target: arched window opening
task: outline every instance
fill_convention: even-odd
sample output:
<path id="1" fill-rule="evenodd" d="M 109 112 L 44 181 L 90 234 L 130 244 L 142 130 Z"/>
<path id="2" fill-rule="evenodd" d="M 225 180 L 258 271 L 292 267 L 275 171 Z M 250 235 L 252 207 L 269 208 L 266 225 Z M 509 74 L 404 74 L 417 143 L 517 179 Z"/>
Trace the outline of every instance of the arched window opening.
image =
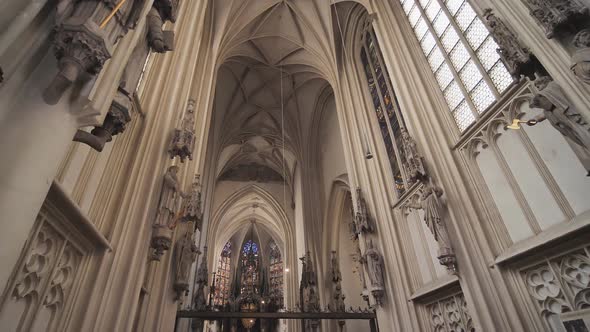
<path id="1" fill-rule="evenodd" d="M 390 165 L 392 169 L 394 180 L 394 185 L 396 193 L 401 196 L 412 183 L 408 183 L 402 167 L 405 161 L 405 159 L 402 149 L 402 130 L 405 130 L 405 125 L 398 101 L 393 89 L 390 78 L 385 68 L 382 54 L 373 29 L 369 29 L 361 38 L 362 44 L 360 52 L 361 61 L 367 80 L 369 90 L 384 142 Z"/>
<path id="2" fill-rule="evenodd" d="M 279 248 L 273 240 L 270 243 L 270 297 L 279 307 L 283 307 L 283 263 L 281 253 Z"/>
<path id="3" fill-rule="evenodd" d="M 496 51 L 498 47 L 483 22 L 477 15 L 472 6 L 465 0 L 400 0 L 404 10 L 441 89 L 459 130 L 463 132 L 479 120 L 483 114 L 508 88 L 513 83 L 513 79 L 504 65 Z"/>
<path id="4" fill-rule="evenodd" d="M 216 279 L 215 283 L 216 285 L 214 301 L 214 306 L 221 306 L 225 305 L 228 301 L 230 292 L 231 260 L 231 243 L 228 241 L 224 247 L 221 254 L 216 275 Z"/>

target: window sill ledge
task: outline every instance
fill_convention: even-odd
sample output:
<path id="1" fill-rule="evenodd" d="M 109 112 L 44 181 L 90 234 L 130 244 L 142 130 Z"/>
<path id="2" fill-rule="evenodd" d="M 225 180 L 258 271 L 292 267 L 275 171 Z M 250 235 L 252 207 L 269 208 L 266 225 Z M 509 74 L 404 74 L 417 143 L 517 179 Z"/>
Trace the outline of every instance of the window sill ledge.
<path id="1" fill-rule="evenodd" d="M 435 293 L 442 291 L 446 289 L 454 287 L 459 285 L 459 278 L 455 275 L 447 275 L 423 286 L 415 291 L 410 298 L 411 301 L 420 301 Z"/>
<path id="2" fill-rule="evenodd" d="M 534 237 L 521 241 L 513 245 L 498 256 L 497 257 L 492 266 L 505 264 L 522 256 L 533 251 L 546 247 L 552 246 L 559 241 L 565 241 L 575 236 L 576 233 L 590 229 L 590 211 L 586 211 L 568 222 L 560 224 L 542 232 Z"/>

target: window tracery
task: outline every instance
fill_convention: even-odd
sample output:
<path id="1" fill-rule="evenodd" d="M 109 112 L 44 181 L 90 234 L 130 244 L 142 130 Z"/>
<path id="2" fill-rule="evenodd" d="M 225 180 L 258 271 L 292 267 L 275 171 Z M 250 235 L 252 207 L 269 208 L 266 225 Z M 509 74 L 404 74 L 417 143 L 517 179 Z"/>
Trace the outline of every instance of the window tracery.
<path id="1" fill-rule="evenodd" d="M 396 193 L 401 196 L 412 183 L 407 183 L 401 165 L 405 164 L 405 159 L 402 149 L 402 133 L 405 129 L 405 123 L 399 107 L 399 103 L 392 87 L 391 81 L 385 68 L 382 54 L 374 32 L 371 28 L 362 37 L 361 41 L 362 43 L 360 54 L 361 61 L 367 80 L 369 90 L 382 135 L 386 150 L 393 174 Z"/>
<path id="2" fill-rule="evenodd" d="M 228 240 L 222 251 L 221 255 L 219 259 L 218 269 L 216 275 L 216 285 L 214 301 L 214 306 L 222 306 L 226 304 L 229 299 L 231 275 L 231 244 Z"/>
<path id="3" fill-rule="evenodd" d="M 281 308 L 283 305 L 283 263 L 281 253 L 279 248 L 273 240 L 270 244 L 270 296 Z"/>
<path id="4" fill-rule="evenodd" d="M 243 246 L 241 258 L 241 280 L 240 284 L 241 286 L 240 290 L 241 294 L 259 294 L 260 269 L 259 250 L 257 243 L 249 239 Z"/>
<path id="5" fill-rule="evenodd" d="M 466 0 L 400 0 L 404 10 L 419 42 L 460 131 L 463 132 L 477 121 L 482 115 L 508 88 L 514 81 L 496 51 L 498 47 L 484 24 L 472 7 Z"/>

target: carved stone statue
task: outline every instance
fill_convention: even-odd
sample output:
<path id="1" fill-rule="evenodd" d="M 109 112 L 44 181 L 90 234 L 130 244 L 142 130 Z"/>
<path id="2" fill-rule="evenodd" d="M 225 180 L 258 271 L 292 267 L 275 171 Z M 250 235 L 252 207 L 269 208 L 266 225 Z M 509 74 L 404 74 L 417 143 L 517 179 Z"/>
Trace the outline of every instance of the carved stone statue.
<path id="1" fill-rule="evenodd" d="M 164 176 L 162 189 L 160 197 L 158 214 L 156 220 L 156 224 L 161 225 L 166 225 L 170 228 L 174 228 L 175 224 L 176 215 L 178 211 L 181 199 L 181 193 L 179 186 L 177 175 L 179 170 L 178 166 L 170 166 Z"/>
<path id="2" fill-rule="evenodd" d="M 183 118 L 181 128 L 179 129 L 175 129 L 172 141 L 168 150 L 171 158 L 176 156 L 180 157 L 182 163 L 187 157 L 192 160 L 195 141 L 195 101 L 190 99 L 187 106 L 186 112 Z"/>
<path id="3" fill-rule="evenodd" d="M 422 156 L 419 154 L 415 140 L 411 137 L 405 128 L 402 131 L 402 144 L 405 157 L 405 165 L 408 178 L 409 182 L 414 183 L 422 179 L 426 176 L 426 172 Z"/>
<path id="4" fill-rule="evenodd" d="M 156 217 L 153 227 L 152 240 L 151 245 L 154 250 L 152 258 L 158 261 L 166 250 L 170 249 L 172 232 L 176 224 L 176 214 L 179 208 L 181 194 L 179 187 L 177 176 L 178 166 L 170 166 L 164 176 Z"/>
<path id="5" fill-rule="evenodd" d="M 543 114 L 536 117 L 528 121 L 529 126 L 545 120 L 548 120 L 554 128 L 560 132 L 568 141 L 590 176 L 590 123 L 575 108 L 558 84 L 547 77 L 537 79 L 536 86 L 539 91 L 530 102 L 530 107 L 539 108 L 543 110 Z"/>
<path id="6" fill-rule="evenodd" d="M 531 16 L 536 19 L 540 26 L 544 28 L 547 38 L 552 38 L 557 34 L 565 30 L 575 29 L 576 23 L 581 22 L 588 19 L 589 8 L 583 1 L 577 0 L 524 0 L 525 4 L 529 7 Z"/>
<path id="7" fill-rule="evenodd" d="M 445 206 L 441 200 L 443 194 L 443 190 L 433 184 L 432 180 L 424 183 L 418 204 L 408 204 L 408 208 L 421 209 L 424 213 L 424 220 L 427 226 L 433 235 L 438 244 L 438 250 L 437 257 L 440 263 L 446 267 L 450 273 L 455 274 L 457 269 L 455 255 L 444 219 Z"/>
<path id="8" fill-rule="evenodd" d="M 336 251 L 331 251 L 331 268 L 332 290 L 332 294 L 334 310 L 338 312 L 345 312 L 345 297 L 342 291 L 342 284 L 341 286 L 342 277 Z"/>
<path id="9" fill-rule="evenodd" d="M 198 286 L 195 294 L 194 303 L 194 308 L 199 311 L 205 311 L 207 304 L 205 293 L 205 288 L 208 284 L 208 279 L 207 256 L 207 248 L 205 245 L 202 258 L 196 277 L 196 282 Z"/>
<path id="10" fill-rule="evenodd" d="M 154 3 L 147 16 L 148 36 L 150 45 L 154 51 L 161 53 L 173 50 L 174 46 L 174 31 L 164 31 L 162 27 L 166 20 L 173 23 L 176 21 L 179 4 L 179 0 L 156 0 Z"/>
<path id="11" fill-rule="evenodd" d="M 314 270 L 310 252 L 308 251 L 306 255 L 300 259 L 303 265 L 302 270 L 302 275 L 300 287 L 300 301 L 302 305 L 302 310 L 305 312 L 312 312 L 319 311 L 320 305 L 319 300 L 319 296 L 317 286 L 317 276 Z"/>
<path id="12" fill-rule="evenodd" d="M 369 214 L 366 202 L 363 196 L 360 188 L 356 188 L 357 198 L 357 210 L 355 218 L 356 231 L 360 233 L 373 233 L 376 229 L 373 220 Z"/>
<path id="13" fill-rule="evenodd" d="M 500 19 L 494 15 L 491 9 L 487 9 L 484 13 L 485 18 L 491 34 L 499 47 L 497 51 L 514 80 L 520 80 L 520 76 L 525 76 L 533 80 L 535 76 L 534 73 L 539 70 L 544 73 L 544 69 L 533 54 L 529 50 L 521 44 L 518 38 L 508 26 Z"/>
<path id="14" fill-rule="evenodd" d="M 46 103 L 53 105 L 57 104 L 64 92 L 85 73 L 92 76 L 97 74 L 101 71 L 104 64 L 112 55 L 117 41 L 125 35 L 129 29 L 134 28 L 137 22 L 145 0 L 128 0 L 115 12 L 112 18 L 108 19 L 109 15 L 114 11 L 119 1 L 115 0 L 96 0 L 94 1 L 74 1 L 72 10 L 68 12 L 68 16 L 60 20 L 55 29 L 54 39 L 55 55 L 59 62 L 59 72 L 44 92 L 43 97 Z"/>
<path id="15" fill-rule="evenodd" d="M 581 80 L 587 84 L 590 84 L 590 29 L 584 29 L 574 36 L 573 45 L 576 49 L 572 56 L 572 61 L 573 63 L 571 69 L 576 76 Z"/>
<path id="16" fill-rule="evenodd" d="M 376 248 L 374 248 L 372 240 L 368 244 L 366 250 L 365 249 L 364 261 L 367 267 L 367 271 L 369 276 L 370 286 L 370 290 L 377 304 L 381 304 L 381 300 L 384 295 L 385 290 L 384 285 L 384 264 L 382 256 Z"/>
<path id="17" fill-rule="evenodd" d="M 190 275 L 191 267 L 199 252 L 192 238 L 193 232 L 189 230 L 176 242 L 174 259 L 175 265 L 175 274 L 174 289 L 177 295 L 176 300 L 180 299 L 183 294 L 187 294 L 189 289 Z"/>
<path id="18" fill-rule="evenodd" d="M 197 174 L 194 181 L 192 185 L 191 191 L 183 201 L 182 216 L 182 222 L 194 222 L 196 229 L 201 230 L 202 221 L 201 196 L 201 192 L 200 175 Z"/>

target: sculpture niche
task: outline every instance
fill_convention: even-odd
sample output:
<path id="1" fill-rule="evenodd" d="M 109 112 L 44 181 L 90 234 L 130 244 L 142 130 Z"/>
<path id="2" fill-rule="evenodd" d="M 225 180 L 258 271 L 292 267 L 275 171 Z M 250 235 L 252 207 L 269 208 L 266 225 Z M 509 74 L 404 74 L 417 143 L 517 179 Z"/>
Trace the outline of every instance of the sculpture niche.
<path id="1" fill-rule="evenodd" d="M 151 243 L 153 250 L 152 259 L 159 261 L 164 252 L 169 249 L 171 245 L 172 233 L 176 223 L 176 215 L 179 209 L 182 194 L 180 190 L 177 176 L 178 170 L 178 166 L 170 166 L 164 176 L 155 222 L 154 222 Z"/>
<path id="2" fill-rule="evenodd" d="M 309 250 L 306 255 L 300 258 L 302 262 L 302 276 L 300 286 L 300 294 L 301 312 L 320 312 L 319 292 L 317 284 L 317 276 L 314 269 Z M 312 331 L 316 332 L 319 327 L 319 320 L 304 320 L 304 328 L 305 332 Z"/>
<path id="3" fill-rule="evenodd" d="M 104 64 L 112 55 L 116 44 L 128 31 L 136 26 L 146 0 L 128 0 L 121 3 L 121 0 L 90 0 L 88 1 L 74 1 L 71 9 L 55 28 L 53 39 L 56 57 L 58 61 L 59 71 L 43 94 L 44 101 L 51 105 L 57 104 L 66 90 L 84 74 L 92 76 L 97 75 L 102 69 Z"/>

